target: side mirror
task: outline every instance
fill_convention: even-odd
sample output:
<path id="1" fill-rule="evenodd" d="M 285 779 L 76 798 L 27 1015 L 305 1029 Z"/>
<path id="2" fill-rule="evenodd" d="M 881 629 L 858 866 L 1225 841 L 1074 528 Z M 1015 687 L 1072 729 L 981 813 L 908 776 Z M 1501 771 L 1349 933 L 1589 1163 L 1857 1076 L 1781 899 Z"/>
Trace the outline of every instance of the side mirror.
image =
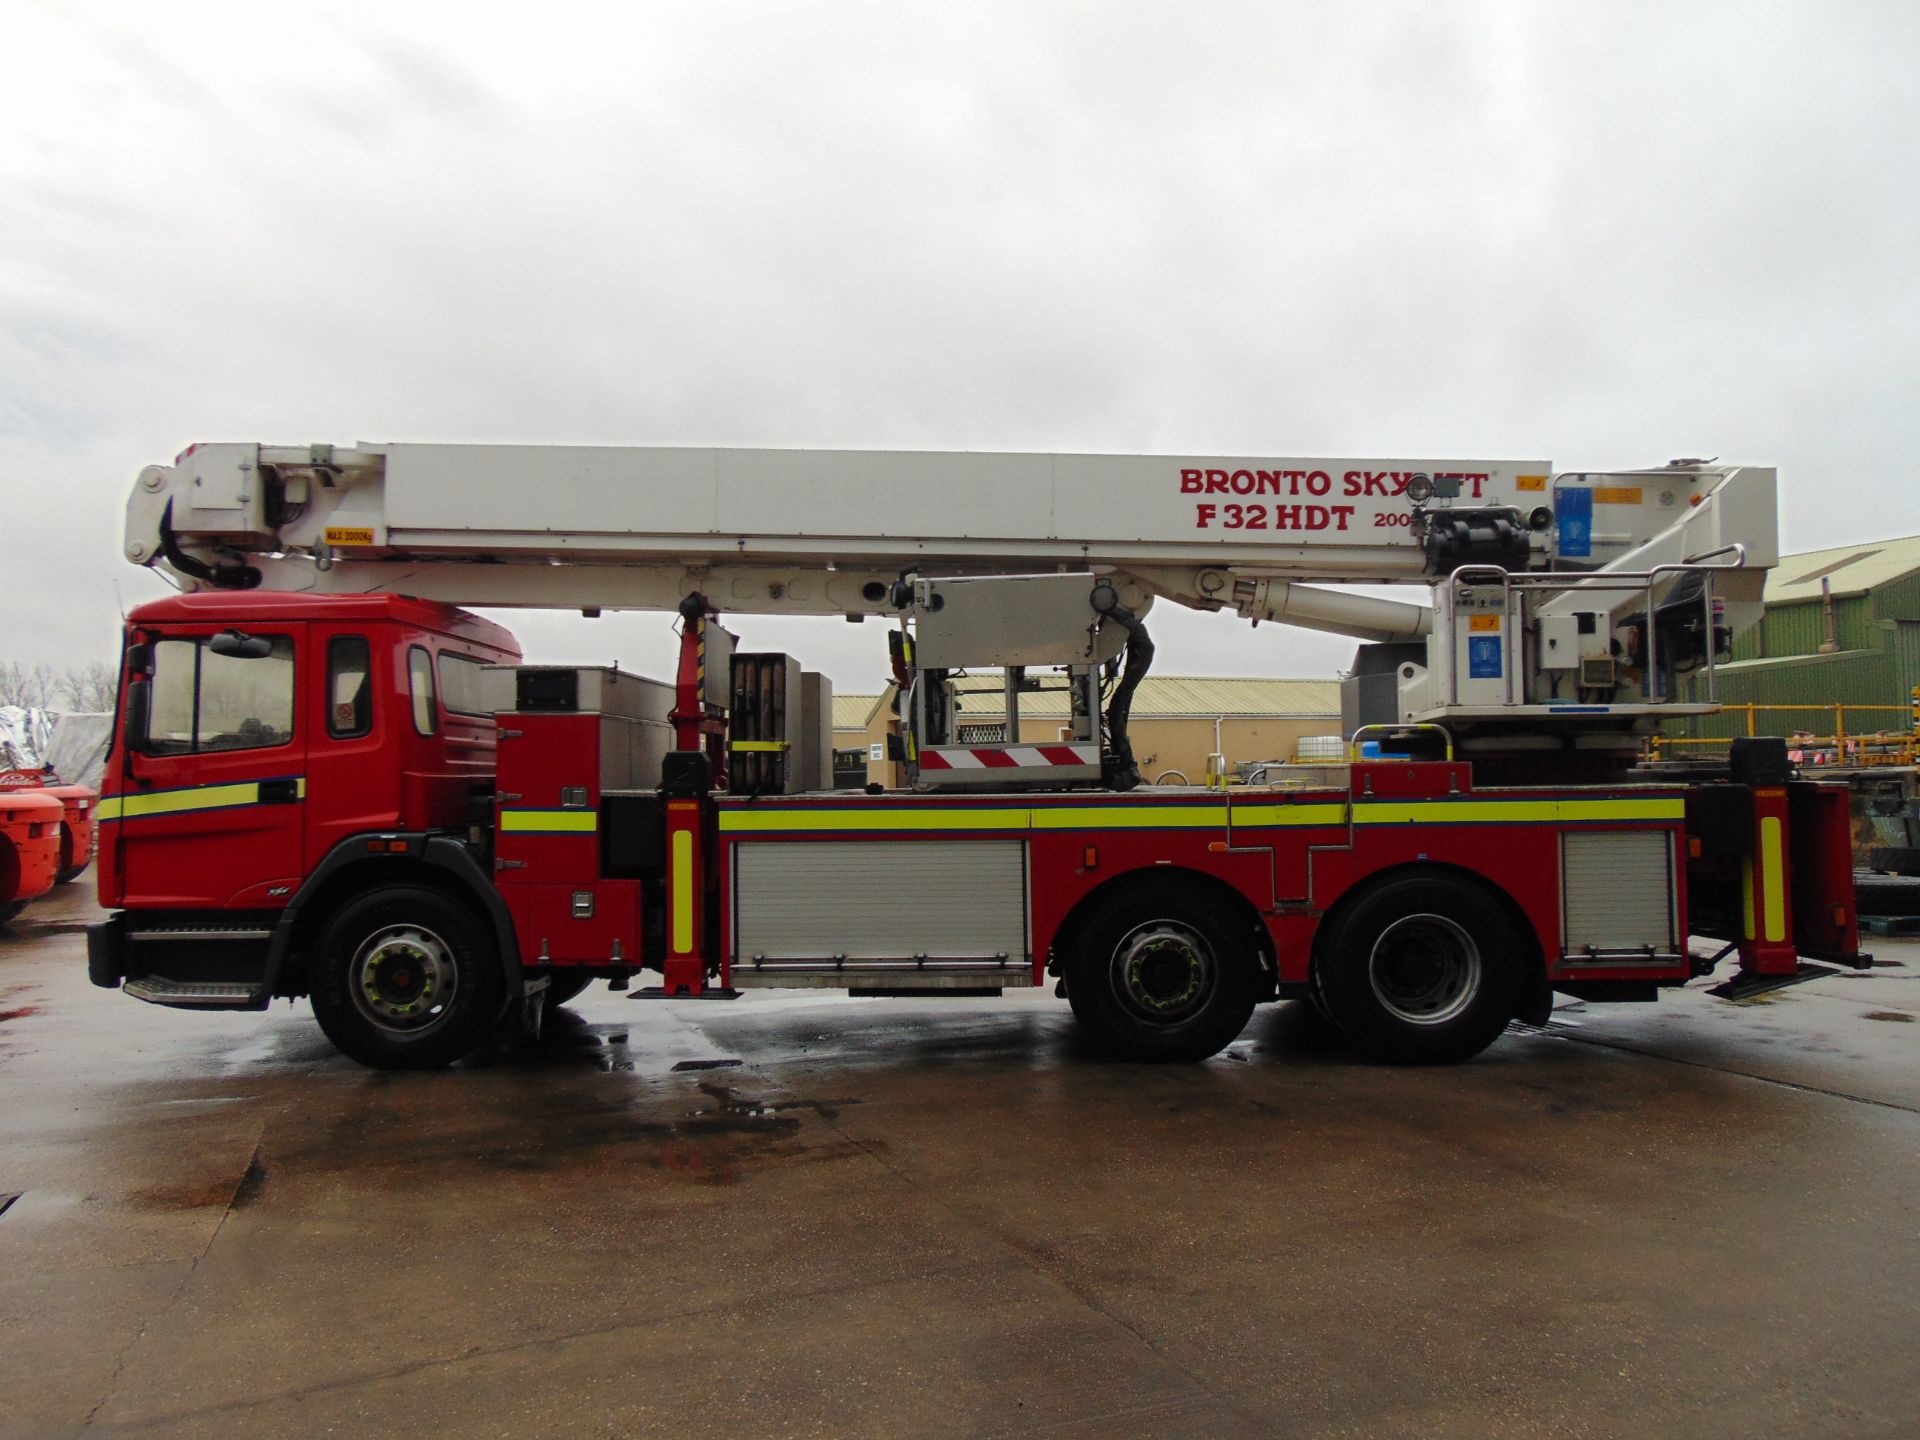
<path id="1" fill-rule="evenodd" d="M 249 635 L 237 630 L 227 630 L 215 634 L 209 640 L 208 647 L 214 654 L 233 658 L 250 659 L 265 658 L 272 653 L 272 641 L 266 637 Z"/>
<path id="2" fill-rule="evenodd" d="M 129 750 L 138 753 L 146 753 L 148 749 L 147 737 L 149 728 L 151 683 L 144 680 L 128 684 L 125 705 L 124 742 Z"/>
<path id="3" fill-rule="evenodd" d="M 143 642 L 129 646 L 127 650 L 127 667 L 130 674 L 140 676 L 151 676 L 154 668 L 154 648 L 152 644 Z"/>

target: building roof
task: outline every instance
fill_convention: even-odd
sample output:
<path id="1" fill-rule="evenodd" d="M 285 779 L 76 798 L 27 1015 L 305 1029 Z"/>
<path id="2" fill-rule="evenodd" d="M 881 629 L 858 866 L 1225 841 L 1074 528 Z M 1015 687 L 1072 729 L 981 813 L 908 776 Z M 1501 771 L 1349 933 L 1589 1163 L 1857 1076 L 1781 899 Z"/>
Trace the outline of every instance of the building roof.
<path id="1" fill-rule="evenodd" d="M 1137 718 L 1221 717 L 1336 718 L 1340 715 L 1339 683 L 1333 680 L 1163 676 L 1148 675 L 1135 695 L 1131 713 Z M 972 719 L 1000 715 L 1001 678 L 994 674 L 961 678 L 960 690 L 980 692 L 977 699 L 963 699 L 963 713 Z M 834 726 L 837 730 L 864 729 L 887 695 L 835 695 Z M 1067 697 L 1063 688 L 1022 694 L 1021 715 L 1039 717 L 1068 714 Z"/>
<path id="2" fill-rule="evenodd" d="M 864 730 L 875 706 L 883 696 L 871 693 L 861 694 L 843 694 L 836 692 L 833 696 L 832 728 L 837 731 L 844 730 Z"/>
<path id="3" fill-rule="evenodd" d="M 1768 576 L 1764 599 L 1770 605 L 1820 599 L 1822 578 L 1827 579 L 1834 595 L 1860 594 L 1920 571 L 1920 535 L 1869 541 L 1784 556 Z"/>

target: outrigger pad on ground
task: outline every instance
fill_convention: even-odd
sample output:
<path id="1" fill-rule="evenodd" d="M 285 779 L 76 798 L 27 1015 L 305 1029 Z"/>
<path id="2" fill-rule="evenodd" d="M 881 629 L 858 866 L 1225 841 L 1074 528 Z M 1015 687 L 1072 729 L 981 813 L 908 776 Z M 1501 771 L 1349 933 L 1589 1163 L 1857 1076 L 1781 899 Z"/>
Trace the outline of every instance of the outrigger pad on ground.
<path id="1" fill-rule="evenodd" d="M 1788 975 L 1759 975 L 1742 973 L 1727 981 L 1708 989 L 1707 993 L 1733 1002 L 1808 981 L 1842 973 L 1838 967 L 1802 961 L 1795 973 Z"/>

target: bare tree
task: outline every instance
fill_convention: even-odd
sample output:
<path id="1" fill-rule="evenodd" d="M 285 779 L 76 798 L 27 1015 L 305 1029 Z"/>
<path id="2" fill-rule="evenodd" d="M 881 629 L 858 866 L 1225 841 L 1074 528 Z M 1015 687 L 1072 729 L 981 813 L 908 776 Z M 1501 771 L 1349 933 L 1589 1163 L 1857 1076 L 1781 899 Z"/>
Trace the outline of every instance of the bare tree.
<path id="1" fill-rule="evenodd" d="M 71 710 L 82 712 L 104 712 L 113 710 L 116 699 L 117 680 L 113 667 L 105 662 L 93 662 L 83 666 L 69 669 L 60 679 L 58 686 L 59 693 Z"/>
<path id="2" fill-rule="evenodd" d="M 19 661 L 0 662 L 0 704 L 43 709 L 53 702 L 59 687 L 57 678 L 51 666 L 43 662 L 30 667 Z"/>

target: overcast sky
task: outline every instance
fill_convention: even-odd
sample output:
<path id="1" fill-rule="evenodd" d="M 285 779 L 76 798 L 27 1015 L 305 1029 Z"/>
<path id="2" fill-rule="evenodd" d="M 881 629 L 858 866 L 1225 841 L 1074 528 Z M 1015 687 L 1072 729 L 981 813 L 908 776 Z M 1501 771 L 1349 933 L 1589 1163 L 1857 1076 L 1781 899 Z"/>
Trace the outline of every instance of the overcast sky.
<path id="1" fill-rule="evenodd" d="M 1566 469 L 1712 455 L 1780 466 L 1787 548 L 1920 530 L 1920 97 L 1920 8 L 1910 3 L 1294 4 L 733 4 L 541 6 L 44 5 L 0 4 L 0 538 L 0 657 L 63 663 L 111 657 L 118 608 L 161 592 L 157 579 L 119 560 L 120 510 L 135 473 L 196 441 L 440 440 L 1545 458 Z M 1163 672 L 1328 675 L 1351 655 L 1351 642 L 1158 609 Z M 668 664 L 667 618 L 508 616 L 535 658 Z M 875 688 L 885 663 L 881 625 L 739 619 L 750 645 L 790 648 L 846 690 Z"/>

